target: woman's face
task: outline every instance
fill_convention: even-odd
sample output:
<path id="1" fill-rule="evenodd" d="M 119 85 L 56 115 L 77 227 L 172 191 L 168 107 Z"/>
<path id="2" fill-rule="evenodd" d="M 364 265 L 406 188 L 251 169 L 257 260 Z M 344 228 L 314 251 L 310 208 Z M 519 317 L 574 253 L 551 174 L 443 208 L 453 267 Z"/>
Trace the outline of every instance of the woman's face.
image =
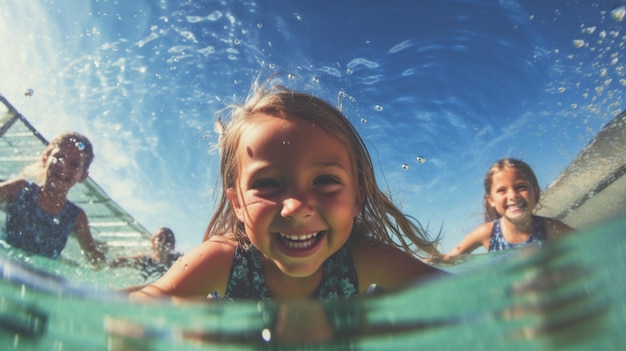
<path id="1" fill-rule="evenodd" d="M 324 261 L 342 247 L 350 235 L 355 217 L 359 210 L 356 178 L 352 171 L 351 160 L 345 148 L 320 128 L 300 118 L 288 116 L 284 118 L 263 114 L 253 116 L 259 123 L 243 130 L 238 149 L 237 159 L 240 175 L 235 188 L 229 189 L 228 194 L 239 220 L 243 222 L 250 241 L 257 248 L 286 275 L 293 277 L 308 277 L 319 271 Z"/>

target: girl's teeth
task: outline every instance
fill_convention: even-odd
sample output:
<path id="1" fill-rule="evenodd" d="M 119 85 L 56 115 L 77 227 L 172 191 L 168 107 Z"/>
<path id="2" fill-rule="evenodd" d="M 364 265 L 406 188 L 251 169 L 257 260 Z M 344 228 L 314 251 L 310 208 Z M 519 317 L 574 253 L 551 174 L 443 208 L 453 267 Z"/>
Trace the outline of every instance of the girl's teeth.
<path id="1" fill-rule="evenodd" d="M 318 233 L 307 234 L 301 235 L 287 235 L 280 233 L 279 234 L 280 236 L 286 239 L 294 241 L 301 241 L 308 240 L 315 237 Z"/>
<path id="2" fill-rule="evenodd" d="M 287 235 L 280 233 L 277 234 L 284 240 L 281 240 L 284 245 L 293 249 L 303 249 L 311 247 L 316 243 L 315 239 L 319 233 L 315 233 L 299 235 Z"/>

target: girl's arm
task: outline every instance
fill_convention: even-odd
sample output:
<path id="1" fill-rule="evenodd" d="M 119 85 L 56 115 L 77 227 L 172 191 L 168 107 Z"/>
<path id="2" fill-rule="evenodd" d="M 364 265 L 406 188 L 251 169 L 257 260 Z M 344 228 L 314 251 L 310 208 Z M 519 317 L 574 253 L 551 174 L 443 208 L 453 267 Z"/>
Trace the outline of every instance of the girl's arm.
<path id="1" fill-rule="evenodd" d="M 28 182 L 24 179 L 14 179 L 16 180 L 11 180 L 0 183 L 0 203 L 4 203 L 8 201 L 16 195 L 20 190 L 28 185 Z"/>
<path id="2" fill-rule="evenodd" d="M 213 237 L 193 249 L 176 261 L 168 271 L 160 279 L 138 291 L 131 293 L 130 297 L 132 301 L 144 301 L 169 296 L 187 299 L 192 298 L 206 299 L 207 295 L 215 291 L 224 297 L 230 274 L 236 243 L 225 238 Z"/>
<path id="3" fill-rule="evenodd" d="M 97 249 L 96 245 L 89 228 L 87 217 L 82 208 L 79 212 L 76 222 L 73 229 L 74 234 L 87 258 L 93 267 L 99 269 L 107 261 L 103 253 Z"/>
<path id="4" fill-rule="evenodd" d="M 458 255 L 466 253 L 470 253 L 482 245 L 484 247 L 488 250 L 490 240 L 491 232 L 493 228 L 493 222 L 489 222 L 484 224 L 483 224 L 476 228 L 468 234 L 447 254 L 444 257 L 445 260 Z"/>

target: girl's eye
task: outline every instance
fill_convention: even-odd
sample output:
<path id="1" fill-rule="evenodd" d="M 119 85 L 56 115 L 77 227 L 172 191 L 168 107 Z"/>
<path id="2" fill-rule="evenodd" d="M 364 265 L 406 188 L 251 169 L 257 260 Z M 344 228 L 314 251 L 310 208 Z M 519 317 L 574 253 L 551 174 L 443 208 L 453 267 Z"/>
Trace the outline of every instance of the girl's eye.
<path id="1" fill-rule="evenodd" d="M 317 185 L 322 185 L 337 184 L 341 184 L 341 182 L 337 177 L 333 176 L 321 176 L 317 178 L 316 178 L 314 182 Z"/>
<path id="2" fill-rule="evenodd" d="M 253 182 L 251 188 L 254 189 L 267 189 L 276 188 L 280 186 L 280 185 L 277 181 L 269 179 L 264 179 Z"/>

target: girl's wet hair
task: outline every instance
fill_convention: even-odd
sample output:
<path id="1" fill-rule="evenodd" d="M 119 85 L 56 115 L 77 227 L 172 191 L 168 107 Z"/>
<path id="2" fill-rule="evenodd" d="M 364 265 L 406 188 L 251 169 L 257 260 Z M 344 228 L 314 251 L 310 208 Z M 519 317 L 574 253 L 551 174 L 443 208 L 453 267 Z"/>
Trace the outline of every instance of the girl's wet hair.
<path id="1" fill-rule="evenodd" d="M 81 156 L 84 161 L 84 169 L 88 170 L 94 158 L 93 147 L 91 143 L 87 137 L 79 133 L 75 132 L 66 132 L 55 137 L 47 146 L 43 153 L 45 155 L 49 155 L 52 150 L 58 145 L 68 143 L 74 146 L 81 151 Z"/>
<path id="2" fill-rule="evenodd" d="M 424 257 L 439 253 L 436 247 L 440 237 L 431 240 L 427 232 L 415 218 L 403 214 L 379 188 L 377 184 L 371 158 L 363 141 L 354 127 L 341 111 L 330 104 L 315 96 L 290 90 L 280 85 L 272 85 L 267 82 L 260 85 L 256 84 L 244 104 L 234 104 L 223 110 L 216 124 L 216 130 L 220 135 L 218 146 L 220 153 L 220 182 L 221 194 L 214 214 L 205 233 L 204 240 L 216 235 L 230 237 L 235 240 L 244 248 L 250 245 L 243 223 L 238 221 L 226 193 L 229 188 L 235 187 L 238 176 L 237 151 L 242 134 L 257 123 L 256 114 L 261 113 L 281 118 L 288 116 L 300 118 L 325 131 L 348 151 L 352 167 L 352 174 L 356 177 L 359 188 L 357 201 L 361 205 L 361 209 L 355 220 L 349 242 L 368 241 L 375 243 L 384 243 L 398 247 L 409 253 Z"/>
<path id="3" fill-rule="evenodd" d="M 526 180 L 533 186 L 536 193 L 536 200 L 538 203 L 540 196 L 540 187 L 536 175 L 530 166 L 526 163 L 520 160 L 512 158 L 503 158 L 494 163 L 488 170 L 484 179 L 484 184 L 485 194 L 483 200 L 485 222 L 491 222 L 501 217 L 493 207 L 489 205 L 488 197 L 491 191 L 493 180 L 493 176 L 497 173 L 502 171 L 505 169 L 510 169 L 515 170 Z"/>

